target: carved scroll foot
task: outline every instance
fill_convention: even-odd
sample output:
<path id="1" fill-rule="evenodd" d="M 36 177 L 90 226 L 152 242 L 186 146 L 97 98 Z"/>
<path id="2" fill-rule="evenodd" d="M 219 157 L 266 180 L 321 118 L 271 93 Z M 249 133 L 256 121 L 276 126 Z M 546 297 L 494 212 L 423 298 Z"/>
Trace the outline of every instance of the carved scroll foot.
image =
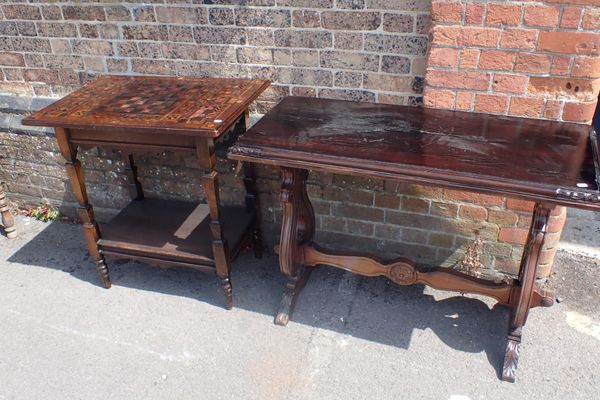
<path id="1" fill-rule="evenodd" d="M 104 258 L 103 256 L 98 256 L 100 257 L 96 259 L 96 266 L 103 286 L 107 289 L 111 288 L 111 283 L 109 275 L 109 271 Z"/>
<path id="2" fill-rule="evenodd" d="M 305 285 L 312 270 L 312 268 L 300 267 L 297 276 L 288 279 L 274 322 L 276 325 L 285 326 L 288 324 L 296 302 L 299 295 L 302 289 Z"/>
<path id="3" fill-rule="evenodd" d="M 225 277 L 227 278 L 220 278 L 221 285 L 225 296 L 225 308 L 230 311 L 233 307 L 232 286 L 230 279 L 231 278 Z"/>
<path id="4" fill-rule="evenodd" d="M 520 339 L 512 338 L 509 337 L 506 349 L 502 373 L 502 380 L 509 382 L 515 382 L 515 376 L 518 364 L 520 348 Z"/>
<path id="5" fill-rule="evenodd" d="M 253 230 L 252 235 L 252 242 L 253 250 L 254 254 L 257 259 L 261 259 L 263 255 L 263 248 L 262 237 L 261 233 L 260 228 L 257 227 Z"/>

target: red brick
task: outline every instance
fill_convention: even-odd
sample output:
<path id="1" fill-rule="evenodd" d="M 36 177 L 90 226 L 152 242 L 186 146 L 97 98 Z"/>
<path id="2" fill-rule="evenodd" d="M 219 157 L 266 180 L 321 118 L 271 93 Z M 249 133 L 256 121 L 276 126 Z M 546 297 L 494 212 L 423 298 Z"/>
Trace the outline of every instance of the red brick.
<path id="1" fill-rule="evenodd" d="M 541 251 L 538 259 L 538 263 L 540 267 L 548 265 L 552 265 L 556 252 L 554 249 L 552 249 L 545 251 Z M 539 272 L 539 266 L 537 271 L 537 272 L 539 276 L 540 270 Z"/>
<path id="2" fill-rule="evenodd" d="M 395 209 L 399 208 L 400 202 L 400 198 L 399 196 L 383 193 L 375 193 L 374 203 L 376 207 Z"/>
<path id="3" fill-rule="evenodd" d="M 483 50 L 480 57 L 479 62 L 479 69 L 500 70 L 508 71 L 512 70 L 515 56 L 515 52 L 511 52 L 496 50 Z"/>
<path id="4" fill-rule="evenodd" d="M 466 4 L 466 9 L 465 20 L 467 24 L 472 25 L 479 25 L 483 24 L 483 20 L 485 8 L 485 4 L 481 3 L 476 3 L 470 2 Z"/>
<path id="5" fill-rule="evenodd" d="M 600 58 L 596 57 L 575 57 L 574 64 L 572 70 L 572 76 L 577 77 L 600 78 Z"/>
<path id="6" fill-rule="evenodd" d="M 600 9 L 587 8 L 584 12 L 582 23 L 582 28 L 588 30 L 600 30 Z"/>
<path id="7" fill-rule="evenodd" d="M 572 58 L 567 56 L 552 56 L 552 62 L 550 72 L 551 75 L 568 75 L 569 73 Z"/>
<path id="8" fill-rule="evenodd" d="M 495 258 L 494 268 L 497 270 L 506 273 L 514 275 L 518 275 L 520 267 L 520 262 L 515 260 L 511 258 Z"/>
<path id="9" fill-rule="evenodd" d="M 556 100 L 547 100 L 546 102 L 546 106 L 544 112 L 544 118 L 556 120 L 560 118 L 561 112 L 561 102 Z"/>
<path id="10" fill-rule="evenodd" d="M 468 26 L 461 29 L 461 35 L 459 36 L 458 45 L 465 46 L 490 47 L 496 47 L 502 31 L 503 30 L 491 28 L 470 27 Z"/>
<path id="11" fill-rule="evenodd" d="M 22 54 L 18 53 L 4 52 L 0 53 L 0 65 L 5 66 L 25 66 L 25 62 Z"/>
<path id="12" fill-rule="evenodd" d="M 560 28 L 569 29 L 578 29 L 581 19 L 582 9 L 577 7 L 563 7 L 563 12 L 560 23 Z"/>
<path id="13" fill-rule="evenodd" d="M 501 206 L 504 204 L 504 200 L 502 197 L 467 191 L 456 190 L 452 189 L 444 189 L 444 197 L 446 200 L 459 201 L 485 206 Z"/>
<path id="14" fill-rule="evenodd" d="M 536 278 L 540 279 L 544 279 L 549 277 L 551 275 L 552 271 L 552 264 L 540 264 L 537 269 L 536 272 Z M 556 249 L 554 249 L 548 250 L 554 254 L 556 254 Z"/>
<path id="15" fill-rule="evenodd" d="M 544 94 L 556 96 L 565 96 L 576 97 L 585 101 L 591 101 L 597 98 L 600 87 L 600 80 L 583 79 L 556 77 L 530 77 L 529 82 L 529 93 L 534 94 Z"/>
<path id="16" fill-rule="evenodd" d="M 458 205 L 452 203 L 448 203 L 432 201 L 430 210 L 430 214 L 435 215 L 452 218 L 456 218 L 458 209 Z"/>
<path id="17" fill-rule="evenodd" d="M 513 244 L 517 244 L 521 245 L 525 244 L 526 240 L 527 240 L 528 230 L 524 229 L 515 228 L 511 228 L 501 227 L 498 238 L 499 241 Z"/>
<path id="18" fill-rule="evenodd" d="M 515 67 L 515 71 L 519 72 L 523 72 L 540 74 L 544 74 L 549 72 L 550 68 L 551 60 L 549 56 L 543 54 L 529 53 L 521 53 L 516 54 Z"/>
<path id="19" fill-rule="evenodd" d="M 442 90 L 430 88 L 427 88 L 425 92 L 424 99 L 424 104 L 426 107 L 448 109 L 453 109 L 456 94 L 454 91 L 448 90 Z"/>
<path id="20" fill-rule="evenodd" d="M 434 1 L 431 6 L 431 18 L 433 22 L 461 22 L 464 14 L 465 6 L 462 2 L 448 1 Z"/>
<path id="21" fill-rule="evenodd" d="M 600 6 L 600 0 L 546 0 L 546 2 L 551 3 L 566 4 L 587 5 Z"/>
<path id="22" fill-rule="evenodd" d="M 566 121 L 590 123 L 594 114 L 596 106 L 596 101 L 586 102 L 587 103 L 577 102 L 574 103 L 570 102 L 564 104 L 562 118 L 565 122 Z"/>
<path id="23" fill-rule="evenodd" d="M 537 49 L 541 51 L 548 51 L 562 53 L 590 55 L 600 55 L 600 33 L 577 32 L 561 31 L 541 31 L 538 43 Z"/>
<path id="24" fill-rule="evenodd" d="M 512 211 L 498 210 L 489 210 L 488 221 L 497 224 L 507 226 L 513 226 L 517 223 L 518 219 L 518 215 Z"/>
<path id="25" fill-rule="evenodd" d="M 489 25 L 511 25 L 515 26 L 520 24 L 521 16 L 521 6 L 514 4 L 506 4 L 488 3 L 487 12 L 486 23 Z"/>
<path id="26" fill-rule="evenodd" d="M 407 211 L 418 213 L 429 213 L 429 206 L 430 202 L 426 200 L 420 198 L 414 197 L 403 197 L 401 203 L 401 209 Z"/>
<path id="27" fill-rule="evenodd" d="M 547 230 L 549 232 L 561 232 L 565 224 L 566 220 L 566 213 L 563 214 L 555 216 L 551 216 L 548 221 Z"/>
<path id="28" fill-rule="evenodd" d="M 507 49 L 527 49 L 531 50 L 535 49 L 535 44 L 538 31 L 530 29 L 524 29 L 506 28 L 502 33 L 500 41 L 500 47 Z"/>
<path id="29" fill-rule="evenodd" d="M 528 78 L 527 76 L 511 74 L 495 74 L 492 83 L 492 87 L 495 92 L 499 92 L 514 93 L 520 94 L 524 93 L 527 86 Z"/>
<path id="30" fill-rule="evenodd" d="M 431 42 L 437 45 L 456 46 L 458 45 L 460 36 L 462 31 L 462 27 L 438 25 L 434 25 L 432 29 L 432 40 Z"/>
<path id="31" fill-rule="evenodd" d="M 465 219 L 477 221 L 481 221 L 486 220 L 488 216 L 488 212 L 486 208 L 478 206 L 466 205 L 461 205 L 459 209 L 459 217 Z"/>
<path id="32" fill-rule="evenodd" d="M 557 247 L 560 241 L 560 237 L 562 232 L 557 232 L 555 233 L 547 233 L 545 237 L 545 241 L 544 246 L 545 249 L 553 249 Z"/>
<path id="33" fill-rule="evenodd" d="M 459 52 L 458 49 L 452 48 L 431 48 L 429 55 L 428 62 L 429 66 L 448 67 L 456 67 L 458 64 L 458 56 Z"/>
<path id="34" fill-rule="evenodd" d="M 540 117 L 544 106 L 544 99 L 539 98 L 519 97 L 512 97 L 511 100 L 509 110 L 509 114 L 517 116 L 536 117 Z"/>
<path id="35" fill-rule="evenodd" d="M 534 207 L 534 202 L 526 200 L 511 198 L 507 198 L 506 204 L 506 208 L 510 210 L 521 211 L 532 212 Z"/>
<path id="36" fill-rule="evenodd" d="M 469 92 L 457 92 L 455 104 L 455 109 L 458 110 L 463 110 L 468 111 L 472 110 L 473 104 L 473 100 L 474 96 L 473 93 Z"/>
<path id="37" fill-rule="evenodd" d="M 434 86 L 459 89 L 487 90 L 489 83 L 490 75 L 486 73 L 480 72 L 450 71 L 441 71 L 429 70 L 426 76 L 426 80 L 427 84 Z"/>
<path id="38" fill-rule="evenodd" d="M 478 63 L 480 51 L 476 49 L 471 48 L 461 49 L 460 56 L 460 68 L 465 69 L 476 69 Z"/>
<path id="39" fill-rule="evenodd" d="M 432 42 L 438 45 L 457 46 L 497 47 L 496 46 L 502 30 L 495 28 L 488 28 L 467 26 L 463 27 L 457 26 L 449 26 L 437 25 L 433 27 L 433 38 Z"/>
<path id="40" fill-rule="evenodd" d="M 556 27 L 558 23 L 559 19 L 560 11 L 560 7 L 553 6 L 537 5 L 530 5 L 525 7 L 524 12 L 524 25 L 535 26 L 552 27 Z"/>
<path id="41" fill-rule="evenodd" d="M 508 102 L 508 98 L 504 95 L 488 94 L 476 94 L 475 105 L 475 111 L 479 112 L 494 113 L 504 113 L 506 110 Z"/>

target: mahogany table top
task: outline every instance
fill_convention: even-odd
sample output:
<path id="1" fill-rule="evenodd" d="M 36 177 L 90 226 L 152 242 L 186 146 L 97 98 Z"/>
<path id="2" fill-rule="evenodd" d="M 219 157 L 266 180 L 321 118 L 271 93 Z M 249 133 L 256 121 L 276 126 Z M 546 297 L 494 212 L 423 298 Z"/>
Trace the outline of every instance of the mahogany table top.
<path id="1" fill-rule="evenodd" d="M 248 106 L 255 99 L 269 86 L 269 82 L 264 80 L 181 77 L 135 76 L 103 76 L 23 120 L 23 124 L 30 125 L 87 129 L 110 128 L 118 127 L 122 128 L 173 132 L 210 137 L 216 137 L 223 133 Z"/>
<path id="2" fill-rule="evenodd" d="M 474 113 L 390 105 L 298 97 L 287 97 L 247 132 L 230 151 L 230 158 L 291 167 L 401 179 L 423 183 L 477 190 L 538 200 L 554 200 L 558 203 L 578 204 L 587 208 L 600 207 L 600 199 L 594 162 L 595 135 L 586 125 Z"/>

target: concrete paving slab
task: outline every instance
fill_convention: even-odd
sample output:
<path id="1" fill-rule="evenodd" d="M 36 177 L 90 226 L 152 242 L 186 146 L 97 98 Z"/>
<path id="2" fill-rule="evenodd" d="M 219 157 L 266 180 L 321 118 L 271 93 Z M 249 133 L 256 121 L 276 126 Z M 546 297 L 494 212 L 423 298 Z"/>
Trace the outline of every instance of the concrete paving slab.
<path id="1" fill-rule="evenodd" d="M 516 384 L 510 384 L 497 380 L 505 346 L 508 312 L 488 299 L 462 296 L 418 286 L 399 287 L 383 279 L 367 279 L 327 267 L 317 269 L 303 292 L 292 321 L 285 329 L 272 324 L 284 281 L 279 274 L 277 260 L 272 254 L 259 261 L 244 253 L 234 265 L 233 277 L 235 309 L 224 311 L 219 285 L 214 277 L 194 271 L 162 270 L 132 262 L 110 263 L 113 287 L 109 290 L 101 288 L 92 262 L 87 255 L 79 226 L 56 222 L 47 224 L 18 217 L 19 237 L 15 240 L 0 239 L 0 399 L 366 399 L 457 399 L 459 395 L 469 399 L 596 399 L 600 385 L 600 267 L 595 260 L 559 252 L 552 282 L 563 302 L 549 308 L 532 310 L 527 324 Z"/>
<path id="2" fill-rule="evenodd" d="M 596 212 L 576 209 L 568 209 L 568 214 L 566 223 L 561 238 L 559 249 L 578 255 L 582 255 L 594 258 L 600 258 L 600 214 Z"/>

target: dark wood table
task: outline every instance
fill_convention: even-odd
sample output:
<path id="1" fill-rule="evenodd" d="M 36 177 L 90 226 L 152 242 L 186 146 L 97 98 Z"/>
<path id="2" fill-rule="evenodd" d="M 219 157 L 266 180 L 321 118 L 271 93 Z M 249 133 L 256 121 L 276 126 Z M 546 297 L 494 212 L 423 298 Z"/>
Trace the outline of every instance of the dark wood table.
<path id="1" fill-rule="evenodd" d="M 138 260 L 163 267 L 186 267 L 217 274 L 224 289 L 227 309 L 232 307 L 232 290 L 230 278 L 230 262 L 250 239 L 254 239 L 255 253 L 260 256 L 261 249 L 253 171 L 249 167 L 245 169 L 246 207 L 221 207 L 219 199 L 218 174 L 215 169 L 216 153 L 220 144 L 226 147 L 245 129 L 248 122 L 248 105 L 269 86 L 269 81 L 236 79 L 165 77 L 104 76 L 25 119 L 22 124 L 54 127 L 60 151 L 66 161 L 66 167 L 74 194 L 79 204 L 78 211 L 89 251 L 95 260 L 100 277 L 106 289 L 111 286 L 105 256 Z M 134 161 L 133 153 L 164 151 L 195 153 L 205 173 L 201 179 L 208 204 L 145 198 Z M 82 166 L 77 157 L 78 147 L 106 146 L 121 149 L 128 178 L 132 201 L 111 222 L 99 229 L 87 194 Z"/>
<path id="2" fill-rule="evenodd" d="M 598 155 L 598 143 L 594 131 L 583 125 L 451 111 L 309 98 L 288 97 L 274 108 L 246 133 L 228 152 L 231 159 L 280 166 L 282 171 L 281 199 L 283 207 L 283 221 L 278 251 L 281 271 L 288 279 L 275 321 L 279 325 L 287 324 L 295 302 L 312 268 L 319 265 L 328 265 L 366 276 L 385 276 L 399 285 L 425 284 L 438 289 L 489 296 L 512 309 L 502 379 L 514 382 L 522 333 L 530 307 L 553 305 L 554 295 L 536 285 L 536 270 L 551 210 L 558 205 L 598 210 L 600 206 Z M 312 240 L 315 228 L 314 214 L 306 189 L 307 170 L 313 170 L 454 188 L 533 200 L 536 204 L 517 279 L 507 283 L 495 283 L 444 268 L 422 268 L 406 258 L 384 264 L 375 258 L 359 254 L 347 254 L 320 249 Z"/>

